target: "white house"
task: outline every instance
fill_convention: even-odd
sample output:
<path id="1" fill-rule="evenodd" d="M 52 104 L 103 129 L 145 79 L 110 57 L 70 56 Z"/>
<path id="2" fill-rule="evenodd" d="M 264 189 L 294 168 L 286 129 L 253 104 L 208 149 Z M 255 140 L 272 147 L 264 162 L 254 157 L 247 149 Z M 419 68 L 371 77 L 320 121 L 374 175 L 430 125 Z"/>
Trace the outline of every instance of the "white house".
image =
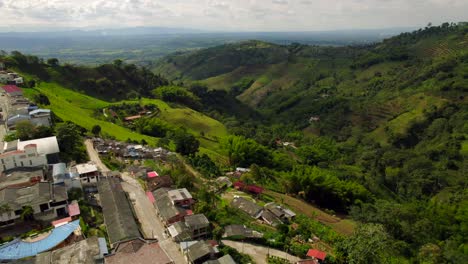
<path id="1" fill-rule="evenodd" d="M 4 142 L 3 147 L 0 146 L 0 172 L 19 167 L 33 167 L 46 166 L 51 155 L 57 154 L 60 152 L 56 136 L 25 141 L 18 140 L 9 142 Z"/>
<path id="2" fill-rule="evenodd" d="M 46 156 L 38 153 L 37 149 L 37 145 L 33 144 L 30 144 L 23 147 L 23 149 L 18 149 L 10 151 L 5 152 L 0 155 L 0 172 L 8 170 L 19 167 L 38 167 L 47 165 L 47 160 Z"/>

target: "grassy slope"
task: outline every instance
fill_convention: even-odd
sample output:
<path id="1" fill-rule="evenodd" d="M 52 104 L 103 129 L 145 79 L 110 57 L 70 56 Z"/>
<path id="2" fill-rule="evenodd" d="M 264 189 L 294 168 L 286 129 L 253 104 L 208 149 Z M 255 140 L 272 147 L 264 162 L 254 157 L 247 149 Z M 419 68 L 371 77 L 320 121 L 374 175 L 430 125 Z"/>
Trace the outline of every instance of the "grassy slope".
<path id="1" fill-rule="evenodd" d="M 51 105 L 47 106 L 59 117 L 64 120 L 72 121 L 81 126 L 87 129 L 91 129 L 96 124 L 101 126 L 103 132 L 115 137 L 119 140 L 127 140 L 128 138 L 139 141 L 143 139 L 153 144 L 157 143 L 157 138 L 143 135 L 134 132 L 130 130 L 107 121 L 100 120 L 93 117 L 93 112 L 97 109 L 101 109 L 112 104 L 65 88 L 55 83 L 41 82 L 35 89 L 24 89 L 26 96 L 30 98 L 39 92 L 45 94 L 49 98 Z M 162 110 L 160 118 L 175 126 L 183 126 L 200 139 L 201 145 L 201 152 L 206 153 L 215 158 L 222 159 L 220 154 L 219 143 L 214 140 L 227 135 L 227 130 L 221 123 L 213 119 L 191 109 L 185 108 L 173 108 L 161 100 L 149 99 L 144 98 L 141 102 L 145 104 L 149 103 L 156 104 Z M 200 133 L 205 132 L 205 136 L 209 140 L 202 138 Z"/>

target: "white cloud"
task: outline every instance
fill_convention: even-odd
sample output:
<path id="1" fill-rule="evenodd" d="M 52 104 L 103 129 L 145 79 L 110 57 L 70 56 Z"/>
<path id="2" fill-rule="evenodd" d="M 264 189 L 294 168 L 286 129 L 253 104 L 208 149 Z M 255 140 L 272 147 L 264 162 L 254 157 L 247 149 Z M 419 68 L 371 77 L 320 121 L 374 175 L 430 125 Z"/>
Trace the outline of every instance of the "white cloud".
<path id="1" fill-rule="evenodd" d="M 447 21 L 457 21 L 468 20 L 468 1 L 462 0 L 306 0 L 151 0 L 0 0 L 0 16 L 2 22 L 1 26 L 12 28 L 26 26 L 51 27 L 115 27 L 138 26 L 159 26 L 186 27 L 207 29 L 252 30 L 321 30 L 351 28 L 372 28 L 402 26 L 422 26 L 430 22 L 436 24 Z"/>

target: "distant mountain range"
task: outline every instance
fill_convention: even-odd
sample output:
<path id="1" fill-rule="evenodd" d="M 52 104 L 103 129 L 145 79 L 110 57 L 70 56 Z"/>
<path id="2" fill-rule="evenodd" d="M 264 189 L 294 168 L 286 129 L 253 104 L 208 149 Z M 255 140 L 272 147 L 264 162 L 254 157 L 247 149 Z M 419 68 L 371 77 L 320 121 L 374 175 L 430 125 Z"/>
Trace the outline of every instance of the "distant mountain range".
<path id="1" fill-rule="evenodd" d="M 152 27 L 136 27 L 134 28 L 95 29 L 88 30 L 80 29 L 70 29 L 57 31 L 17 32 L 6 32 L 0 33 L 0 50 L 9 51 L 17 50 L 26 53 L 33 54 L 46 58 L 55 57 L 62 61 L 83 64 L 94 64 L 107 63 L 117 59 L 122 59 L 128 62 L 147 65 L 161 57 L 177 51 L 184 51 L 211 47 L 228 43 L 235 43 L 254 39 L 279 44 L 299 43 L 303 44 L 337 46 L 376 43 L 387 37 L 411 30 L 411 28 L 402 28 L 324 31 L 298 32 L 220 32 L 178 28 Z"/>

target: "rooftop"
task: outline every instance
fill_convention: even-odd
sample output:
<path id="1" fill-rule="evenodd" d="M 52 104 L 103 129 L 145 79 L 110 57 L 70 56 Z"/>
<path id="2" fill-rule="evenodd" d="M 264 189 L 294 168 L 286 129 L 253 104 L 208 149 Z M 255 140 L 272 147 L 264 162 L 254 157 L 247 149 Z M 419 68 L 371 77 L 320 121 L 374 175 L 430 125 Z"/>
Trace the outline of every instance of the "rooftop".
<path id="1" fill-rule="evenodd" d="M 52 200 L 61 201 L 68 199 L 67 194 L 66 187 L 62 186 L 52 186 L 52 184 L 48 182 L 40 182 L 31 186 L 20 188 L 6 188 L 0 191 L 0 204 L 4 203 L 8 204 L 11 210 L 15 210 L 22 209 L 23 206 L 30 205 L 32 206 L 47 203 Z"/>
<path id="2" fill-rule="evenodd" d="M 120 243 L 115 249 L 113 254 L 106 256 L 105 261 L 106 264 L 126 264 L 130 263 L 139 264 L 139 263 L 144 264 L 148 263 L 161 264 L 166 264 L 173 263 L 168 256 L 165 251 L 161 248 L 159 244 L 154 241 L 149 241 L 141 239 L 132 240 Z"/>
<path id="3" fill-rule="evenodd" d="M 194 244 L 188 247 L 187 249 L 187 253 L 188 257 L 192 262 L 196 260 L 200 259 L 208 255 L 214 254 L 215 252 L 214 248 L 208 243 L 205 241 L 199 241 Z"/>
<path id="4" fill-rule="evenodd" d="M 232 206 L 241 210 L 245 212 L 254 218 L 258 218 L 260 217 L 263 210 L 263 208 L 255 203 L 242 197 L 235 197 L 231 203 Z"/>
<path id="5" fill-rule="evenodd" d="M 264 235 L 261 233 L 253 230 L 243 225 L 229 225 L 225 227 L 225 231 L 223 235 L 223 237 L 231 237 L 236 236 L 250 238 L 261 237 Z"/>
<path id="6" fill-rule="evenodd" d="M 140 233 L 127 197 L 123 190 L 119 178 L 104 178 L 98 182 L 98 188 L 100 200 L 103 210 L 104 218 L 108 233 L 111 245 L 124 240 L 140 237 Z"/>
<path id="7" fill-rule="evenodd" d="M 95 257 L 101 253 L 98 243 L 98 237 L 90 237 L 86 239 L 67 246 L 56 250 L 39 254 L 36 258 L 35 264 L 67 263 L 70 264 L 95 264 Z"/>
<path id="8" fill-rule="evenodd" d="M 168 191 L 168 195 L 172 201 L 177 201 L 189 199 L 192 199 L 192 195 L 190 193 L 186 188 L 181 188 L 183 189 L 177 189 Z"/>
<path id="9" fill-rule="evenodd" d="M 229 255 L 224 255 L 224 256 L 219 258 L 216 260 L 210 260 L 203 263 L 204 264 L 236 264 L 236 263 L 232 257 L 228 254 Z"/>
<path id="10" fill-rule="evenodd" d="M 0 260 L 14 260 L 28 257 L 33 256 L 45 251 L 49 250 L 53 248 L 62 242 L 72 234 L 79 226 L 79 220 L 77 220 L 72 222 L 53 229 L 48 236 L 43 239 L 33 242 L 25 242 L 20 239 L 16 239 L 0 247 Z"/>
<path id="11" fill-rule="evenodd" d="M 185 218 L 184 219 L 187 226 L 192 229 L 196 229 L 205 227 L 209 226 L 209 221 L 204 214 L 194 214 L 196 215 L 191 215 L 185 216 Z"/>
<path id="12" fill-rule="evenodd" d="M 57 139 L 54 135 L 53 137 L 51 137 L 36 139 L 25 141 L 19 141 L 18 144 L 18 150 L 24 150 L 25 146 L 33 144 L 37 146 L 37 150 L 38 154 L 45 155 L 58 153 L 60 152 Z"/>
<path id="13" fill-rule="evenodd" d="M 16 168 L 12 170 L 6 171 L 0 176 L 0 190 L 9 186 L 18 186 L 25 185 L 23 186 L 31 185 L 43 179 L 44 177 L 44 172 L 42 168 L 36 168 Z"/>
<path id="14" fill-rule="evenodd" d="M 80 211 L 78 202 L 74 201 L 72 203 L 68 205 L 68 208 L 69 216 L 75 216 L 80 215 Z"/>
<path id="15" fill-rule="evenodd" d="M 30 117 L 31 115 L 46 114 L 50 114 L 51 112 L 51 110 L 49 109 L 36 109 L 34 110 L 29 112 Z"/>
<path id="16" fill-rule="evenodd" d="M 162 218 L 166 221 L 176 216 L 184 213 L 185 211 L 181 208 L 175 207 L 168 195 L 167 194 L 160 197 L 155 197 L 156 200 L 154 205 L 156 206 Z"/>
<path id="17" fill-rule="evenodd" d="M 325 260 L 327 253 L 322 251 L 320 251 L 316 249 L 309 249 L 307 253 L 307 256 L 310 257 L 315 258 L 321 260 Z"/>
<path id="18" fill-rule="evenodd" d="M 147 173 L 147 177 L 150 178 L 158 177 L 159 176 L 157 172 L 156 171 L 152 171 Z"/>
<path id="19" fill-rule="evenodd" d="M 77 171 L 80 175 L 98 171 L 98 169 L 96 165 L 91 163 L 85 163 L 83 164 L 77 164 L 75 167 Z"/>
<path id="20" fill-rule="evenodd" d="M 183 222 L 177 222 L 168 227 L 168 230 L 172 238 L 176 241 L 186 241 L 191 239 L 191 233 L 189 229 L 185 223 Z"/>
<path id="21" fill-rule="evenodd" d="M 1 88 L 7 93 L 20 92 L 22 92 L 22 90 L 20 88 L 15 85 L 6 85 Z"/>

